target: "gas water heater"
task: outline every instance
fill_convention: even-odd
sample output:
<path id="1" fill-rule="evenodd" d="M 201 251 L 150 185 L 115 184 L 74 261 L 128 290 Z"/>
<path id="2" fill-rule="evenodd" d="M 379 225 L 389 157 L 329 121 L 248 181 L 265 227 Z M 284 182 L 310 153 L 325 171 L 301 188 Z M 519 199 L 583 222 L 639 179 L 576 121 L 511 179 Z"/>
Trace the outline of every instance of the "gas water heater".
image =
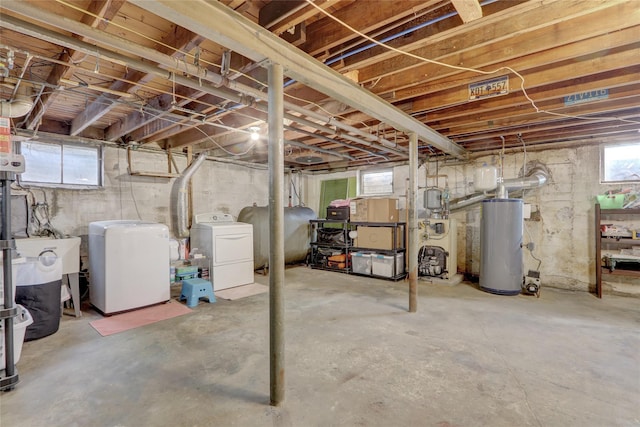
<path id="1" fill-rule="evenodd" d="M 521 292 L 523 280 L 523 201 L 519 199 L 490 199 L 482 201 L 482 213 L 480 238 L 481 248 L 480 279 L 480 288 L 491 293 L 503 295 L 517 295 Z"/>

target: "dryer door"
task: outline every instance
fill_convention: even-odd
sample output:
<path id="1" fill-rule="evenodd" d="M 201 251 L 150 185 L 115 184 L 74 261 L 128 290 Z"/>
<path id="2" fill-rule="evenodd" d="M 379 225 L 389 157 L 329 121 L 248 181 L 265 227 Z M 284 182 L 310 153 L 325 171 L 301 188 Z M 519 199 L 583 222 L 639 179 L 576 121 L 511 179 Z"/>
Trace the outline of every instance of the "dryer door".
<path id="1" fill-rule="evenodd" d="M 251 225 L 239 224 L 224 226 L 217 226 L 212 228 L 213 232 L 213 255 L 212 263 L 214 267 L 221 265 L 250 261 L 253 261 L 253 229 Z"/>

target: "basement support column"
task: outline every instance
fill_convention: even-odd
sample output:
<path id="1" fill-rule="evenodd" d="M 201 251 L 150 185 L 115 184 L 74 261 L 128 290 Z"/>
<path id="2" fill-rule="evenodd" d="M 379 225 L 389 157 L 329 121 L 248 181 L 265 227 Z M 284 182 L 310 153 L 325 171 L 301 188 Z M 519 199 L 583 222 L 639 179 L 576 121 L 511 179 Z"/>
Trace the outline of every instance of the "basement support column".
<path id="1" fill-rule="evenodd" d="M 283 66 L 271 62 L 268 69 L 268 126 L 269 208 L 270 232 L 269 283 L 270 349 L 270 404 L 277 407 L 284 399 L 285 370 L 284 365 L 284 230 L 284 204 L 283 200 L 284 166 L 283 103 Z"/>
<path id="2" fill-rule="evenodd" d="M 409 213 L 408 224 L 408 248 L 407 255 L 409 260 L 408 264 L 409 272 L 409 312 L 413 313 L 417 311 L 417 273 L 418 251 L 418 229 L 417 206 L 418 182 L 418 138 L 416 133 L 409 134 L 409 187 L 407 203 L 407 208 Z"/>

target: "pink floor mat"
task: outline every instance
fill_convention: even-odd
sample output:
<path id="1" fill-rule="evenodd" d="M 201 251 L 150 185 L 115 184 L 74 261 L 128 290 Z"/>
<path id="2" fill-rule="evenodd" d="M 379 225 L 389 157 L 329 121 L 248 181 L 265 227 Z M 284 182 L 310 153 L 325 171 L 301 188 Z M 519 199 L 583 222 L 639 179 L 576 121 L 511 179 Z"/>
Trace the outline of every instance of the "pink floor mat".
<path id="1" fill-rule="evenodd" d="M 192 310 L 177 301 L 172 300 L 167 303 L 152 306 L 108 317 L 90 322 L 90 325 L 103 336 L 107 336 L 146 325 L 158 322 L 167 319 L 172 318 L 192 312 Z"/>

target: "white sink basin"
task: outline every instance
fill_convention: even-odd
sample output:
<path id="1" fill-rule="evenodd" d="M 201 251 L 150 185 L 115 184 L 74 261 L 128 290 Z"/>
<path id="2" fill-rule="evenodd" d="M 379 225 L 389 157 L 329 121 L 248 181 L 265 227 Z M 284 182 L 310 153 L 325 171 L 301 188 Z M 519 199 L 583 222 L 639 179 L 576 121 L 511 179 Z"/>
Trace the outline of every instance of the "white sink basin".
<path id="1" fill-rule="evenodd" d="M 81 237 L 73 237 L 58 239 L 44 237 L 42 238 L 15 239 L 17 251 L 20 256 L 31 257 L 37 257 L 44 252 L 49 251 L 54 252 L 58 258 L 61 258 L 62 264 L 63 274 L 78 273 L 80 268 L 79 253 Z"/>

